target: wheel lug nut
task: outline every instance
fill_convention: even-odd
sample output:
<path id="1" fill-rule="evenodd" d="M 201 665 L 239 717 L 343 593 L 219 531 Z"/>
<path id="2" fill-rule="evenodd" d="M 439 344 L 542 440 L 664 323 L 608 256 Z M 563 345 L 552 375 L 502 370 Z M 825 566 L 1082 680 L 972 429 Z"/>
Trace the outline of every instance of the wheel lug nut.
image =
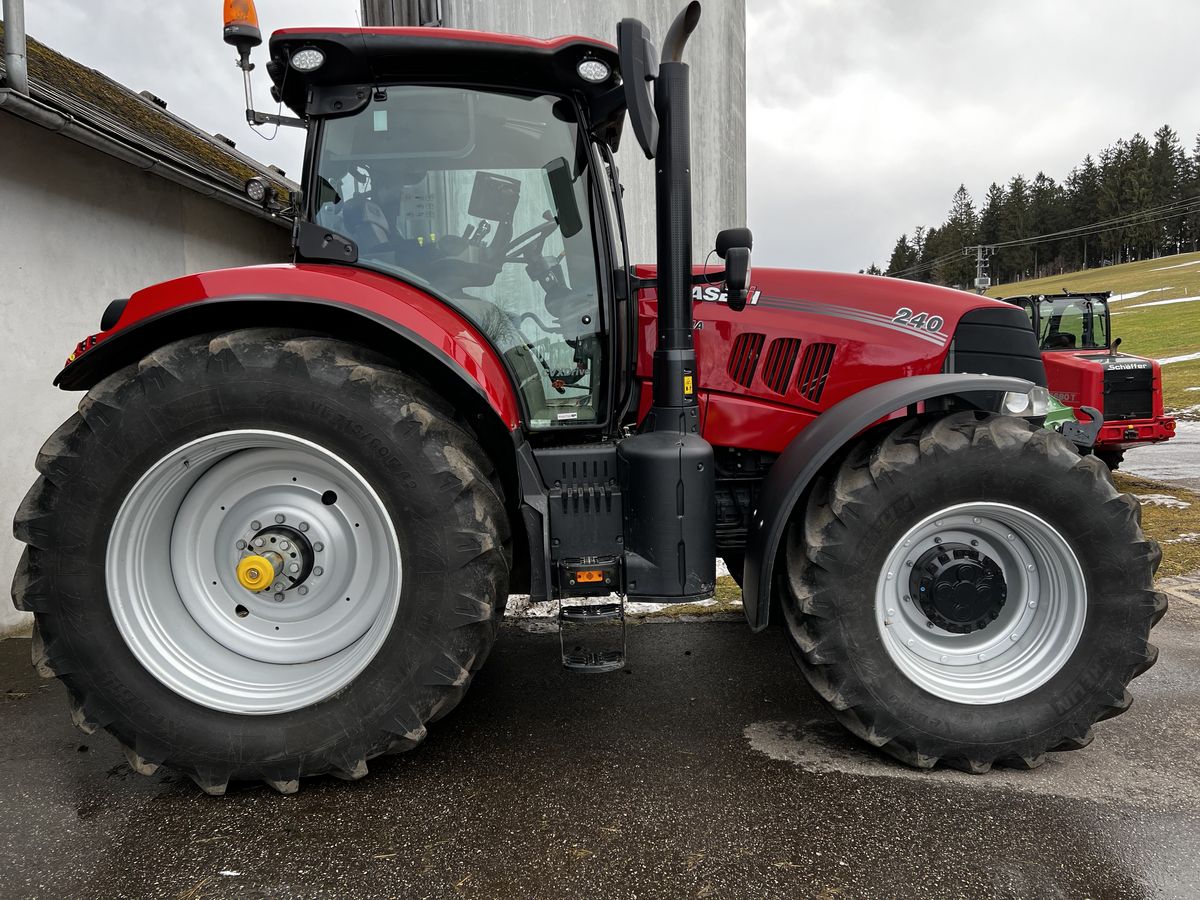
<path id="1" fill-rule="evenodd" d="M 972 547 L 978 547 L 979 545 L 979 541 L 974 539 L 972 539 L 970 543 Z"/>
<path id="2" fill-rule="evenodd" d="M 256 531 L 262 528 L 261 524 L 258 520 L 254 520 L 251 524 L 251 529 Z"/>
<path id="3" fill-rule="evenodd" d="M 285 516 L 282 514 L 277 514 L 275 517 L 275 522 L 278 524 L 283 524 L 285 521 Z"/>
<path id="4" fill-rule="evenodd" d="M 289 571 L 294 574 L 299 572 L 300 568 L 299 564 L 293 563 L 289 566 Z"/>
<path id="5" fill-rule="evenodd" d="M 307 587 L 303 585 L 297 588 L 298 593 L 302 596 L 307 595 L 308 591 Z"/>
<path id="6" fill-rule="evenodd" d="M 309 524 L 305 522 L 301 522 L 298 527 L 301 532 L 307 532 L 309 528 Z"/>
<path id="7" fill-rule="evenodd" d="M 1010 636 L 1010 640 L 1014 642 L 1018 640 L 1019 639 L 1019 635 L 1014 633 Z"/>
<path id="8" fill-rule="evenodd" d="M 280 549 L 287 552 L 290 548 L 289 542 L 285 541 L 280 541 Z"/>
<path id="9" fill-rule="evenodd" d="M 244 550 L 247 546 L 246 540 L 238 540 L 235 545 L 237 550 Z"/>
<path id="10" fill-rule="evenodd" d="M 315 552 L 322 552 L 324 549 L 324 545 L 320 542 L 316 542 L 313 546 Z"/>
<path id="11" fill-rule="evenodd" d="M 942 538 L 940 537 L 935 537 L 934 540 L 934 544 L 938 544 L 942 543 Z"/>
<path id="12" fill-rule="evenodd" d="M 324 571 L 322 567 L 318 566 L 313 569 L 313 576 L 322 576 Z"/>
<path id="13" fill-rule="evenodd" d="M 264 539 L 258 538 L 253 541 L 255 547 L 260 547 L 264 546 Z"/>
<path id="14" fill-rule="evenodd" d="M 278 602 L 282 602 L 285 600 L 285 596 L 282 592 L 278 592 L 274 595 L 274 599 Z"/>

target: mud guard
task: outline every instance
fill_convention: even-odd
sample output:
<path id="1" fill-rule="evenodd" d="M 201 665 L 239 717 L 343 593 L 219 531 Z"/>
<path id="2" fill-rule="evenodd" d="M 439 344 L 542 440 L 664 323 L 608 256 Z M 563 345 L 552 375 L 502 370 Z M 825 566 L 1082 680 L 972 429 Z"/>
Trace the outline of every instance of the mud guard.
<path id="1" fill-rule="evenodd" d="M 500 356 L 478 329 L 447 303 L 416 287 L 372 272 L 336 266 L 286 265 L 219 270 L 180 278 L 146 288 L 122 305 L 106 331 L 88 340 L 84 349 L 58 374 L 54 384 L 66 390 L 87 390 L 107 375 L 167 342 L 206 331 L 241 327 L 293 325 L 364 344 L 381 353 L 398 353 L 432 383 L 449 386 L 493 412 L 508 433 L 520 427 L 520 401 Z"/>
<path id="2" fill-rule="evenodd" d="M 753 514 L 747 539 L 743 583 L 744 613 L 753 632 L 766 629 L 769 617 L 771 586 L 775 559 L 793 510 L 813 479 L 826 463 L 862 431 L 896 411 L 921 402 L 945 397 L 1010 392 L 1027 392 L 1035 386 L 1024 379 L 959 373 L 915 376 L 882 383 L 855 394 L 832 407 L 794 438 L 771 467 L 759 493 L 759 506 Z"/>

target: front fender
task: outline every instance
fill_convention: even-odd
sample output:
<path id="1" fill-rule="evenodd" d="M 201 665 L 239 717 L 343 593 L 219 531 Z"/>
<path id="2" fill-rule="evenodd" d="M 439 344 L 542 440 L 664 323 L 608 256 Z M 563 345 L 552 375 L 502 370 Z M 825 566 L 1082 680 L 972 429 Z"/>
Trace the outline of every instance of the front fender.
<path id="1" fill-rule="evenodd" d="M 769 470 L 759 493 L 759 505 L 753 515 L 747 539 L 743 580 L 744 614 L 753 631 L 762 631 L 768 624 L 773 568 L 781 541 L 796 505 L 822 467 L 863 430 L 895 412 L 915 404 L 940 398 L 985 392 L 1027 392 L 1034 387 L 1033 383 L 1017 378 L 967 374 L 939 374 L 914 376 L 882 383 L 846 398 L 822 414 L 792 440 Z"/>
<path id="2" fill-rule="evenodd" d="M 438 299 L 410 285 L 371 272 L 339 266 L 279 265 L 220 270 L 193 275 L 149 287 L 133 295 L 109 330 L 97 335 L 59 374 L 54 383 L 65 390 L 85 390 L 124 365 L 131 364 L 164 343 L 208 331 L 264 326 L 309 328 L 364 345 L 396 358 L 439 387 L 463 388 L 486 403 L 510 433 L 521 425 L 516 391 L 497 352 L 469 321 Z"/>

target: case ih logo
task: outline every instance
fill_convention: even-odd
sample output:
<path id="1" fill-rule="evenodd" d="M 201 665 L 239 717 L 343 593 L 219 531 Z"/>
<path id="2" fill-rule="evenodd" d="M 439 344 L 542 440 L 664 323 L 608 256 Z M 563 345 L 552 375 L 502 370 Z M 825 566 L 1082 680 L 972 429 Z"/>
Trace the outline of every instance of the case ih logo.
<path id="1" fill-rule="evenodd" d="M 711 285 L 706 287 L 700 286 L 693 286 L 692 297 L 694 301 L 700 301 L 728 303 L 728 294 L 725 288 L 718 286 Z M 751 290 L 748 295 L 747 304 L 752 305 L 757 304 L 761 295 L 761 291 Z"/>

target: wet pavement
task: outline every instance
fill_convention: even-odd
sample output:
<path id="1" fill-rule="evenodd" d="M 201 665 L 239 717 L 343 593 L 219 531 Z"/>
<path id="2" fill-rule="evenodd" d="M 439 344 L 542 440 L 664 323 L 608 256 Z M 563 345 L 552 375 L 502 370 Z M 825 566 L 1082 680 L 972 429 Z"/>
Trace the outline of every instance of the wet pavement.
<path id="1" fill-rule="evenodd" d="M 27 639 L 0 643 L 0 897 L 817 897 L 1194 897 L 1200 895 L 1200 601 L 1180 598 L 1155 633 L 1162 661 L 1134 685 L 1135 703 L 1129 714 L 1097 727 L 1098 739 L 1088 750 L 1058 755 L 1036 772 L 997 771 L 985 776 L 912 772 L 860 748 L 829 720 L 794 668 L 778 630 L 755 636 L 738 623 L 648 624 L 630 628 L 631 667 L 626 674 L 578 677 L 557 668 L 557 636 L 507 628 L 487 666 L 457 712 L 431 729 L 428 742 L 415 753 L 372 763 L 372 775 L 358 784 L 316 778 L 290 798 L 260 786 L 233 786 L 225 799 L 210 798 L 172 775 L 133 775 L 113 741 L 101 734 L 85 738 L 71 726 L 61 687 L 31 674 Z"/>
<path id="2" fill-rule="evenodd" d="M 1200 491 L 1200 421 L 1180 419 L 1177 423 L 1176 436 L 1171 440 L 1160 444 L 1143 446 L 1126 451 L 1125 458 L 1120 467 L 1122 471 L 1157 481 L 1190 489 Z"/>

